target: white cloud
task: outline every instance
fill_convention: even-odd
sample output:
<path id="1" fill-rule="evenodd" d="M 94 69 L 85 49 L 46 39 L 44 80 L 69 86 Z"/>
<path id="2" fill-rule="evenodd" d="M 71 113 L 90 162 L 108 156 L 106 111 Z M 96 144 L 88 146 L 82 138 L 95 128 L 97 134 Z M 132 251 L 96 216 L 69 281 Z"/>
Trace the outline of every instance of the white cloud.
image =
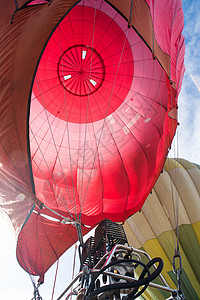
<path id="1" fill-rule="evenodd" d="M 190 74 L 190 76 L 196 86 L 200 93 L 200 76 L 196 75 L 194 75 Z"/>

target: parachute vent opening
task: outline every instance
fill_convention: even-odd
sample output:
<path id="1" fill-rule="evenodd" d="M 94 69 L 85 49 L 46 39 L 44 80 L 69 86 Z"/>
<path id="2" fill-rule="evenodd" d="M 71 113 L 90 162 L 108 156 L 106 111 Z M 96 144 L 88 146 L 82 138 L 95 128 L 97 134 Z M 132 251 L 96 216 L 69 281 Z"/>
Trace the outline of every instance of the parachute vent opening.
<path id="1" fill-rule="evenodd" d="M 58 76 L 59 80 L 62 85 L 68 92 L 77 96 L 86 96 L 92 94 L 97 91 L 104 81 L 105 73 L 105 68 L 103 60 L 100 54 L 96 50 L 91 47 L 80 44 L 70 47 L 64 51 L 60 57 L 57 68 Z"/>

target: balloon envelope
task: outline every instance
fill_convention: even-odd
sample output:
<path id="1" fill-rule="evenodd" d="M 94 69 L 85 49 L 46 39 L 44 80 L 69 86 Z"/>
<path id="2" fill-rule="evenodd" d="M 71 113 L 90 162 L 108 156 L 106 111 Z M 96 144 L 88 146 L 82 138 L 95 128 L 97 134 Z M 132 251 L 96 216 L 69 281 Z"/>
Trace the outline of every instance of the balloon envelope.
<path id="1" fill-rule="evenodd" d="M 15 229 L 18 240 L 17 257 L 23 268 L 32 274 L 44 274 L 60 255 L 78 239 L 74 225 L 64 224 L 68 220 L 81 222 L 83 235 L 103 219 L 108 218 L 114 221 L 124 221 L 131 215 L 140 209 L 157 179 L 162 168 L 177 126 L 176 114 L 177 106 L 177 99 L 183 76 L 184 39 L 181 34 L 183 26 L 183 15 L 180 1 L 169 1 L 167 8 L 159 1 L 134 0 L 132 5 L 130 0 L 122 1 L 69 1 L 55 0 L 49 5 L 44 1 L 19 1 L 16 13 L 11 1 L 1 3 L 2 12 L 8 17 L 1 19 L 1 56 L 3 61 L 1 73 L 1 106 L 0 111 L 1 121 L 0 142 L 1 158 L 0 173 L 3 184 L 1 189 L 2 201 L 1 205 L 10 217 Z M 45 208 L 41 209 L 43 203 Z"/>

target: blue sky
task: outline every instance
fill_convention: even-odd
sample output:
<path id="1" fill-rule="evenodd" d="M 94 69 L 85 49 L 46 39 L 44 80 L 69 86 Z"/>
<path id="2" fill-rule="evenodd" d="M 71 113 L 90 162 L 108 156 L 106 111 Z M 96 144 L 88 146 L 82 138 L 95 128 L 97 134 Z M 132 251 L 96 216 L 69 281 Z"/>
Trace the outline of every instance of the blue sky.
<path id="1" fill-rule="evenodd" d="M 176 150 L 178 149 L 179 153 L 179 157 L 181 157 L 196 163 L 200 165 L 200 134 L 199 130 L 200 126 L 200 79 L 200 71 L 199 67 L 200 55 L 200 17 L 199 19 L 200 11 L 200 1 L 191 0 L 183 0 L 183 5 L 185 25 L 183 33 L 185 37 L 186 49 L 185 59 L 185 63 L 186 69 L 181 92 L 179 98 L 179 108 L 178 112 L 180 125 L 177 132 L 174 142 Z M 174 157 L 174 153 L 172 150 L 169 157 Z M 178 148 L 177 146 L 177 137 L 178 139 Z"/>
<path id="2" fill-rule="evenodd" d="M 200 0 L 183 0 L 183 7 L 185 18 L 184 34 L 186 43 L 186 51 L 185 62 L 186 70 L 183 82 L 183 86 L 179 98 L 179 121 L 180 125 L 175 138 L 174 145 L 169 155 L 171 157 L 178 156 L 199 164 L 200 164 L 200 70 L 199 66 L 200 58 Z M 1 239 L 0 256 L 0 263 L 1 267 L 0 278 L 1 285 L 0 294 L 1 299 L 11 300 L 16 299 L 24 300 L 31 299 L 33 291 L 31 280 L 18 264 L 16 258 L 15 249 L 16 245 L 11 230 L 0 215 L 0 235 Z M 56 294 L 62 291 L 70 280 L 72 275 L 73 249 L 69 249 L 71 250 L 60 260 L 58 278 L 56 288 Z M 40 289 L 43 300 L 51 299 L 52 289 L 55 271 L 55 265 L 51 270 L 47 273 L 44 286 Z"/>

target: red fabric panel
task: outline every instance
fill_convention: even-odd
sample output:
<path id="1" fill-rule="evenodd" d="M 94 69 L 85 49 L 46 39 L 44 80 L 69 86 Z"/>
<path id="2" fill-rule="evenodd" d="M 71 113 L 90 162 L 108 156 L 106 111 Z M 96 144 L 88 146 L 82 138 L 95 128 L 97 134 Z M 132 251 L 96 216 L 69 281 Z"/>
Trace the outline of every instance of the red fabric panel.
<path id="1" fill-rule="evenodd" d="M 184 70 L 183 64 L 184 58 L 184 38 L 179 34 L 182 32 L 184 24 L 182 5 L 182 0 L 163 0 L 161 5 L 160 1 L 149 0 L 145 0 L 150 7 L 150 9 L 153 21 L 155 38 L 160 48 L 171 57 L 171 67 L 170 65 L 171 70 L 169 75 L 172 81 L 177 82 L 183 82 L 180 80 L 180 76 L 183 76 Z M 177 70 L 182 73 L 180 74 L 177 77 Z"/>
<path id="2" fill-rule="evenodd" d="M 60 256 L 77 241 L 78 237 L 77 238 L 76 228 L 72 225 L 64 225 L 60 223 L 46 219 L 43 217 L 35 213 L 32 213 L 25 226 L 19 235 L 18 240 L 17 254 L 17 258 L 20 264 L 29 274 L 36 275 L 43 275 Z M 84 236 L 90 229 L 83 227 L 81 228 Z"/>
<path id="3" fill-rule="evenodd" d="M 42 106 L 46 107 L 49 112 L 59 118 L 74 123 L 90 123 L 102 119 L 104 116 L 109 115 L 119 107 L 129 92 L 131 85 L 133 73 L 133 63 L 132 52 L 129 44 L 123 31 L 117 23 L 112 21 L 112 18 L 100 11 L 96 12 L 93 8 L 81 6 L 76 6 L 65 19 L 54 33 L 45 50 L 41 59 L 35 83 L 33 89 L 33 93 Z M 93 22 L 95 12 L 96 13 L 95 28 Z M 86 56 L 83 60 L 81 57 L 84 52 Z M 93 33 L 96 38 L 92 41 Z M 88 111 L 88 100 L 89 102 L 89 114 Z M 107 104 L 112 101 L 111 106 Z M 67 100 L 67 106 L 64 104 Z M 111 82 L 115 82 L 114 86 Z M 110 89 L 113 89 L 111 94 Z M 48 70 L 48 73 L 44 70 Z"/>

